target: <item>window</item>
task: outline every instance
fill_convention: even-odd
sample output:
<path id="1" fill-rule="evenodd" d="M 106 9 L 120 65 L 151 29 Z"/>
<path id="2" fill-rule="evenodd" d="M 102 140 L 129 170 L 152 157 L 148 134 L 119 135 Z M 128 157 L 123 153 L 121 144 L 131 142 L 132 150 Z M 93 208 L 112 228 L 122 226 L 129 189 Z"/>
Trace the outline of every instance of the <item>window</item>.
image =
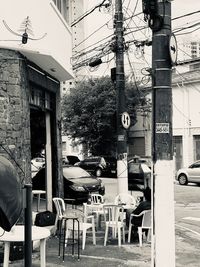
<path id="1" fill-rule="evenodd" d="M 176 170 L 181 169 L 179 168 L 183 167 L 183 160 L 182 162 L 183 157 L 183 153 L 182 136 L 174 136 L 173 139 L 173 149 L 175 158 Z"/>
<path id="2" fill-rule="evenodd" d="M 53 0 L 54 3 L 59 11 L 67 22 L 69 23 L 69 0 Z"/>
<path id="3" fill-rule="evenodd" d="M 194 148 L 194 161 L 199 160 L 200 160 L 200 135 L 195 135 L 193 136 Z"/>

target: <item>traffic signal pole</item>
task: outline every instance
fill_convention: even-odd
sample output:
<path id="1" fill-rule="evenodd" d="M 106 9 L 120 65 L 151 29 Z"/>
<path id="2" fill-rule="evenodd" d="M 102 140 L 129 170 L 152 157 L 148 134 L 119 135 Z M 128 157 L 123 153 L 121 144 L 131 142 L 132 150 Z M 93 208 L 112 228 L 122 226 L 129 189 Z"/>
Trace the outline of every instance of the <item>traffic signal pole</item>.
<path id="1" fill-rule="evenodd" d="M 128 181 L 127 160 L 127 135 L 126 128 L 123 127 L 122 120 L 124 115 L 124 126 L 128 126 L 130 122 L 130 118 L 125 111 L 126 104 L 125 95 L 125 89 L 124 66 L 124 53 L 123 22 L 122 4 L 122 0 L 115 0 L 115 35 L 116 41 L 115 45 L 116 65 L 116 83 L 115 83 L 117 95 L 117 119 L 116 117 L 117 123 L 117 173 L 118 189 L 118 193 L 128 193 Z"/>
<path id="2" fill-rule="evenodd" d="M 161 267 L 175 267 L 175 248 L 174 195 L 173 162 L 172 139 L 172 94 L 171 81 L 172 73 L 171 69 L 172 65 L 172 59 L 173 55 L 170 53 L 175 53 L 175 47 L 170 47 L 171 33 L 171 0 L 154 0 L 156 5 L 149 22 L 153 32 L 152 43 L 152 99 L 153 105 L 152 128 L 152 146 L 153 168 L 153 238 L 152 247 L 153 251 L 152 266 Z"/>

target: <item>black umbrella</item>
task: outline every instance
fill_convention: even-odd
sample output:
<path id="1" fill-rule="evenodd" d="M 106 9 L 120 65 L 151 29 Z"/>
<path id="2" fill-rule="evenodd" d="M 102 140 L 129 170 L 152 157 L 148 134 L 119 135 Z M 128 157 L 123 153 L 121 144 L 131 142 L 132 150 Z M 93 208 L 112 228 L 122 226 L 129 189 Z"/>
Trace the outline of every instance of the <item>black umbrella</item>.
<path id="1" fill-rule="evenodd" d="M 14 167 L 11 162 L 7 159 L 1 156 L 0 157 L 0 227 L 2 227 L 5 231 L 9 231 L 19 218 L 22 211 L 22 186 L 19 179 L 18 175 Z"/>

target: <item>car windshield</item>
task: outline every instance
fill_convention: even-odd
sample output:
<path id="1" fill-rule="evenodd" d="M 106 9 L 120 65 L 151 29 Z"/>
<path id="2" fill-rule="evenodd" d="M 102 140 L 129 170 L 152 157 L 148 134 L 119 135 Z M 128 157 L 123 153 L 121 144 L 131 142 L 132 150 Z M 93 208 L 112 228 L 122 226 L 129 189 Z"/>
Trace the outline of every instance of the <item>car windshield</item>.
<path id="1" fill-rule="evenodd" d="M 76 178 L 80 178 L 89 177 L 91 176 L 88 172 L 81 168 L 77 167 L 71 167 L 67 168 L 63 168 L 63 175 L 67 178 L 73 179 Z"/>

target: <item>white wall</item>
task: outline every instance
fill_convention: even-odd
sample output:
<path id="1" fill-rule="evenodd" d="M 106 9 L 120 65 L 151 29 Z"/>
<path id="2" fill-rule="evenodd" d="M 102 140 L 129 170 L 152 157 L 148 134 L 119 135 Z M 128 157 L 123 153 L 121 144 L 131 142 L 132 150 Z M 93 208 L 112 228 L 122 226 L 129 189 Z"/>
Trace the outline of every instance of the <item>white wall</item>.
<path id="1" fill-rule="evenodd" d="M 44 51 L 49 53 L 66 69 L 71 73 L 71 67 L 70 60 L 72 51 L 71 38 L 71 31 L 69 26 L 62 17 L 52 1 L 48 0 L 8 0 L 4 1 L 1 1 L 0 15 L 1 19 L 0 26 L 1 24 L 0 30 L 1 29 L 0 45 L 4 46 L 13 47 L 23 47 L 27 49 L 36 50 L 40 52 Z M 9 27 L 14 31 L 19 33 L 20 26 L 27 16 L 29 15 L 32 26 L 32 30 L 35 36 L 29 36 L 35 38 L 39 38 L 46 33 L 48 34 L 42 39 L 37 41 L 33 41 L 29 40 L 25 45 L 21 44 L 21 38 L 13 34 L 7 30 L 2 21 L 5 20 Z M 3 40 L 20 40 L 18 41 L 1 41 Z"/>
<path id="2" fill-rule="evenodd" d="M 195 83 L 185 84 L 184 82 L 176 86 L 174 86 L 172 91 L 173 95 L 173 136 L 182 136 L 183 140 L 183 166 L 187 166 L 194 161 L 194 156 L 193 135 L 200 135 L 200 107 L 199 103 L 200 97 L 200 83 Z"/>

